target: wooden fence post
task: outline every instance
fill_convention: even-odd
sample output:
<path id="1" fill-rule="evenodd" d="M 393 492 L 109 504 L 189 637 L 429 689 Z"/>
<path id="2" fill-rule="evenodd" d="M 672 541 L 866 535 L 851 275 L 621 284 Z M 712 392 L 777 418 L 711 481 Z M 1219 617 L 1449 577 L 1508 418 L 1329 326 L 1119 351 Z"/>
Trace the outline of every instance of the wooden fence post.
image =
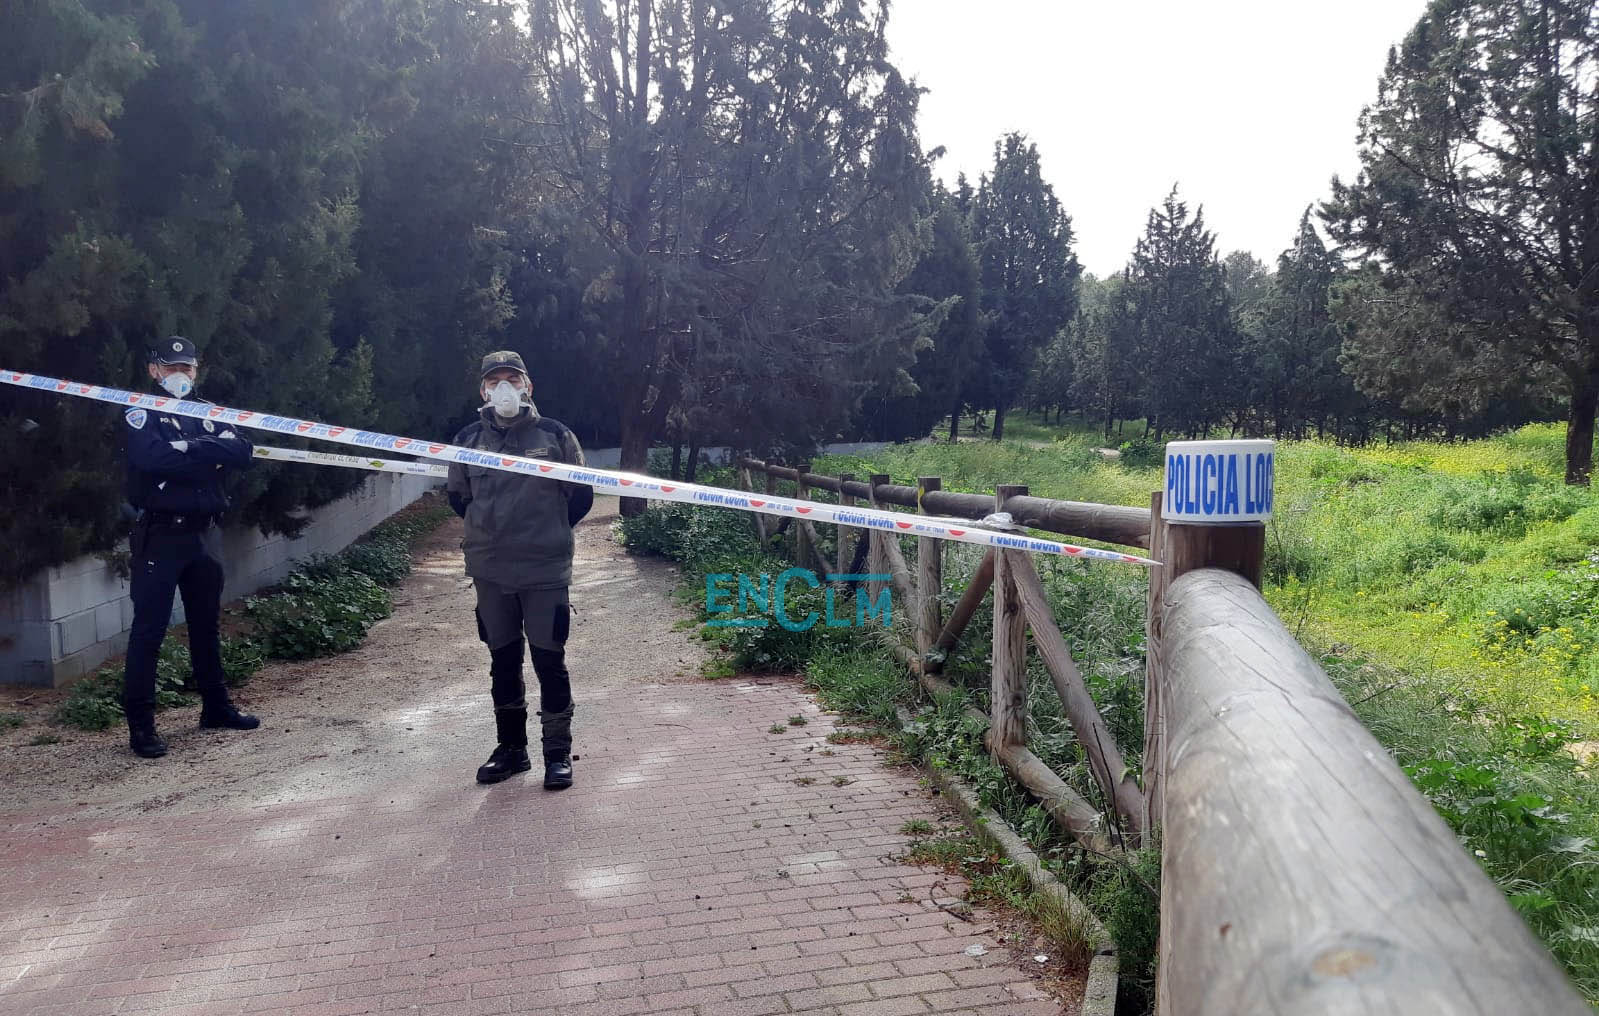
<path id="1" fill-rule="evenodd" d="M 993 648 L 991 682 L 991 736 L 1001 745 L 1025 745 L 1027 712 L 1026 621 L 1024 607 L 1004 552 L 995 551 Z M 995 512 L 1004 512 L 1007 498 L 1026 495 L 1028 488 L 1022 485 L 1001 485 L 996 489 Z"/>
<path id="2" fill-rule="evenodd" d="M 811 549 L 807 534 L 801 520 L 796 520 L 794 527 L 795 547 L 794 560 L 800 566 L 808 569 L 812 567 L 812 558 Z M 795 481 L 795 495 L 798 500 L 808 500 L 809 489 L 803 478 L 809 471 L 810 463 L 803 461 L 796 464 Z"/>
<path id="3" fill-rule="evenodd" d="M 1166 570 L 1160 566 L 1148 569 L 1148 592 L 1146 610 L 1146 673 L 1144 739 L 1142 766 L 1145 813 L 1143 828 L 1151 834 L 1158 828 L 1162 812 L 1165 732 L 1166 719 L 1160 693 L 1161 684 L 1160 675 L 1162 657 L 1159 639 L 1159 616 L 1166 586 Z M 1161 519 L 1162 491 L 1151 494 L 1150 558 L 1160 562 L 1164 544 L 1165 522 Z"/>
<path id="4" fill-rule="evenodd" d="M 941 561 L 944 541 L 928 537 L 920 537 L 917 544 L 918 566 L 918 579 L 917 584 L 919 609 L 916 632 L 916 649 L 923 658 L 932 648 L 942 628 L 941 593 L 942 578 Z M 930 491 L 941 490 L 941 478 L 936 476 L 918 477 L 918 505 L 923 514 L 927 514 L 926 508 L 920 508 L 921 497 Z"/>
<path id="5" fill-rule="evenodd" d="M 778 521 L 774 516 L 769 525 L 765 526 L 762 544 L 764 550 L 776 535 Z M 777 478 L 769 471 L 764 474 L 765 480 L 765 492 L 768 496 L 776 494 Z"/>
<path id="6" fill-rule="evenodd" d="M 1265 523 L 1221 525 L 1169 524 L 1162 518 L 1163 492 L 1152 493 L 1150 556 L 1161 564 L 1150 569 L 1150 588 L 1146 619 L 1146 669 L 1145 780 L 1146 834 L 1161 838 L 1163 863 L 1168 860 L 1164 832 L 1166 822 L 1165 801 L 1170 780 L 1168 735 L 1171 695 L 1167 682 L 1173 661 L 1166 643 L 1168 623 L 1166 600 L 1173 583 L 1187 573 L 1213 567 L 1239 574 L 1258 590 L 1261 586 L 1265 545 Z M 1164 920 L 1157 947 L 1158 991 L 1157 1010 L 1170 1013 L 1167 972 L 1174 940 Z M 1161 907 L 1163 919 L 1171 917 L 1173 892 L 1163 885 Z"/>
<path id="7" fill-rule="evenodd" d="M 887 558 L 882 546 L 886 535 L 875 529 L 867 529 L 866 534 L 869 544 L 867 571 L 872 574 L 882 574 L 888 571 Z M 868 480 L 870 491 L 869 504 L 875 508 L 880 507 L 876 491 L 878 486 L 889 484 L 891 478 L 889 474 L 870 474 Z M 875 579 L 868 582 L 868 594 L 872 604 L 878 603 L 886 583 Z"/>
<path id="8" fill-rule="evenodd" d="M 829 573 L 830 567 L 822 552 L 822 544 L 814 524 L 807 519 L 796 519 L 797 552 L 798 563 L 811 570 L 819 581 L 825 581 L 825 576 Z M 796 477 L 798 481 L 796 485 L 797 493 L 800 498 L 808 500 L 813 489 L 809 482 L 800 478 L 810 474 L 811 462 L 802 462 L 797 470 Z"/>
<path id="9" fill-rule="evenodd" d="M 750 513 L 754 523 L 759 545 L 764 549 L 767 541 L 767 530 L 765 518 L 760 512 Z M 750 492 L 755 492 L 755 484 L 751 470 L 746 464 L 739 468 L 739 475 L 743 488 Z"/>
<path id="10" fill-rule="evenodd" d="M 841 525 L 835 525 L 836 549 L 836 567 L 835 574 L 845 574 L 849 572 L 852 559 L 852 553 L 849 547 L 848 533 L 851 528 Z M 840 488 L 839 493 L 839 503 L 841 507 L 854 506 L 855 500 L 853 496 L 845 492 L 848 484 L 854 481 L 854 473 L 841 473 L 839 477 Z M 849 583 L 843 583 L 846 587 Z"/>
<path id="11" fill-rule="evenodd" d="M 1167 523 L 1162 517 L 1163 492 L 1154 492 L 1151 497 L 1150 556 L 1162 564 L 1150 569 L 1146 622 L 1146 678 L 1144 771 L 1146 829 L 1155 830 L 1162 821 L 1166 772 L 1166 735 L 1168 719 L 1164 701 L 1164 674 L 1167 662 L 1164 641 L 1164 599 L 1172 583 L 1186 573 L 1203 568 L 1218 568 L 1240 574 L 1259 590 L 1262 583 L 1265 546 L 1265 523 L 1245 523 L 1204 525 Z"/>

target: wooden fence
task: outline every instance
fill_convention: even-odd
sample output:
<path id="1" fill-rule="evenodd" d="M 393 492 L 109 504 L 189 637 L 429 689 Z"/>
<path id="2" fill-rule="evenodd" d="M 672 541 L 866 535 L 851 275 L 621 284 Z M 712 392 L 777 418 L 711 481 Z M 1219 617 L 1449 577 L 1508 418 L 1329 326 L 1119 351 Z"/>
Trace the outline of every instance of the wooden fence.
<path id="1" fill-rule="evenodd" d="M 757 473 L 769 494 L 788 482 L 803 499 L 815 488 L 880 507 L 901 506 L 928 514 L 977 519 L 1002 511 L 1030 529 L 1142 549 L 1163 565 L 1151 569 L 1146 625 L 1145 726 L 1141 778 L 1127 766 L 1077 668 L 1029 553 L 991 548 L 947 618 L 943 617 L 942 541 L 918 537 L 916 573 L 907 566 L 898 534 L 865 528 L 852 549 L 847 527 L 837 527 L 836 561 L 825 562 L 813 522 L 793 521 L 797 562 L 818 572 L 888 574 L 905 616 L 914 617 L 914 647 L 894 642 L 897 654 L 929 692 L 949 692 L 941 666 L 991 591 L 994 622 L 989 714 L 968 710 L 985 725 L 989 751 L 1077 843 L 1101 853 L 1157 843 L 1163 853 L 1157 1007 L 1162 1016 L 1229 1016 L 1323 1014 L 1592 1014 L 1557 965 L 1435 811 L 1353 713 L 1315 661 L 1299 646 L 1259 593 L 1265 546 L 1263 525 L 1201 526 L 1164 524 L 1157 492 L 1149 509 L 1038 499 L 1021 486 L 1000 486 L 993 496 L 942 491 L 939 477 L 920 477 L 915 486 L 894 485 L 886 474 L 855 480 L 741 458 L 741 479 L 750 491 Z M 1029 630 L 1107 806 L 1096 808 L 1027 748 Z M 788 524 L 754 516 L 763 544 Z"/>

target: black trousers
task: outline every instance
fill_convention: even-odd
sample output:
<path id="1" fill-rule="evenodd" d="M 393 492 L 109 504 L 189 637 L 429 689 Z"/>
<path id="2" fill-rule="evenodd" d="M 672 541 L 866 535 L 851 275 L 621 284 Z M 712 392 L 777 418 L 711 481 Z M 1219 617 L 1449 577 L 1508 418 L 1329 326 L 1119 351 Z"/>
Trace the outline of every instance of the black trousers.
<path id="1" fill-rule="evenodd" d="M 228 700 L 221 660 L 219 634 L 220 597 L 223 589 L 223 567 L 206 546 L 208 531 L 193 532 L 141 522 L 135 525 L 130 542 L 134 615 L 126 656 L 123 703 L 130 727 L 153 724 L 157 658 L 170 621 L 174 592 L 180 593 L 185 610 L 194 679 L 207 706 L 224 705 Z"/>
<path id="2" fill-rule="evenodd" d="M 523 642 L 519 639 L 491 652 L 491 697 L 496 711 L 512 710 L 525 713 L 527 708 L 525 683 L 522 675 Z M 565 666 L 564 650 L 549 650 L 530 646 L 534 672 L 540 685 L 540 711 L 547 713 L 563 713 L 573 705 L 569 672 Z"/>
<path id="3" fill-rule="evenodd" d="M 540 686 L 540 710 L 546 713 L 564 713 L 572 704 L 570 676 L 565 664 L 564 647 L 569 634 L 570 612 L 567 590 L 513 590 L 476 580 L 476 612 L 480 638 L 491 649 L 491 694 L 496 710 L 526 710 L 525 687 L 522 675 L 524 635 L 531 654 L 533 667 Z"/>

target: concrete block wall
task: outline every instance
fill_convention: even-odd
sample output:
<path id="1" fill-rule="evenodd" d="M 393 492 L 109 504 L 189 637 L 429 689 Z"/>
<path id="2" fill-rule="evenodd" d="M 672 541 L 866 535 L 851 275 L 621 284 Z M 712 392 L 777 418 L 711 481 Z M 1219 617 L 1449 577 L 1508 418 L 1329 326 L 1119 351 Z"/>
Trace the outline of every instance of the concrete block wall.
<path id="1" fill-rule="evenodd" d="M 56 687 L 93 671 L 106 659 L 125 650 L 133 615 L 128 583 L 96 556 L 87 556 L 47 570 L 0 597 L 0 682 Z M 441 482 L 435 478 L 397 474 L 374 474 L 347 497 L 311 512 L 311 522 L 293 539 L 278 535 L 264 537 L 253 527 L 228 527 L 219 534 L 225 576 L 224 603 L 245 596 L 285 579 L 296 563 L 318 554 L 334 554 Z M 181 598 L 174 596 L 173 624 L 184 620 Z"/>

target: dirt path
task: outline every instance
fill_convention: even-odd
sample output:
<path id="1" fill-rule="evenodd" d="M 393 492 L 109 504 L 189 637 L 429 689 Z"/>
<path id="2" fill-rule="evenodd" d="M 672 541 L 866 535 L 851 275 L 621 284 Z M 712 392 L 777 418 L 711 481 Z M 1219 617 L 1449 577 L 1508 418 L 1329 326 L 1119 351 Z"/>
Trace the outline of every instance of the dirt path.
<path id="1" fill-rule="evenodd" d="M 1005 943 L 1008 928 L 981 910 L 957 917 L 945 907 L 965 889 L 956 877 L 902 863 L 907 821 L 942 818 L 942 808 L 912 771 L 888 767 L 870 745 L 829 742 L 834 724 L 792 679 L 698 680 L 698 642 L 676 629 L 670 566 L 625 555 L 609 538 L 614 499 L 580 529 L 572 638 L 578 786 L 552 795 L 532 775 L 484 789 L 472 777 L 493 743 L 484 653 L 475 633 L 454 525 L 438 532 L 400 593 L 393 617 L 374 629 L 361 649 L 331 660 L 267 667 L 240 697 L 263 717 L 263 728 L 243 735 L 197 731 L 192 709 L 162 714 L 172 753 L 153 764 L 132 757 L 120 730 L 0 752 L 0 869 L 0 1011 L 52 1016 L 99 1014 L 369 1013 L 733 1016 L 940 1013 L 1052 1016 L 1069 1010 L 1040 990 L 1030 942 L 1018 953 Z"/>
<path id="2" fill-rule="evenodd" d="M 7 811 L 67 805 L 77 817 L 207 808 L 222 802 L 250 805 L 348 795 L 386 783 L 436 777 L 442 767 L 469 778 L 493 746 L 493 720 L 487 709 L 487 657 L 473 627 L 471 585 L 459 555 L 460 523 L 455 520 L 437 530 L 419 550 L 417 570 L 396 593 L 394 615 L 376 624 L 362 646 L 338 657 L 269 665 L 236 694 L 242 706 L 262 716 L 262 729 L 243 734 L 198 730 L 198 707 L 163 711 L 157 721 L 172 750 L 162 761 L 142 762 L 127 752 L 125 729 L 89 732 L 51 729 L 63 738 L 59 744 L 36 746 L 25 742 L 40 729 L 36 723 L 11 733 L 0 753 L 0 784 L 8 787 Z M 591 718 L 620 687 L 699 673 L 702 645 L 670 627 L 683 614 L 670 600 L 675 574 L 663 561 L 629 556 L 609 539 L 617 501 L 603 497 L 579 529 L 572 635 L 568 653 L 580 708 Z"/>

